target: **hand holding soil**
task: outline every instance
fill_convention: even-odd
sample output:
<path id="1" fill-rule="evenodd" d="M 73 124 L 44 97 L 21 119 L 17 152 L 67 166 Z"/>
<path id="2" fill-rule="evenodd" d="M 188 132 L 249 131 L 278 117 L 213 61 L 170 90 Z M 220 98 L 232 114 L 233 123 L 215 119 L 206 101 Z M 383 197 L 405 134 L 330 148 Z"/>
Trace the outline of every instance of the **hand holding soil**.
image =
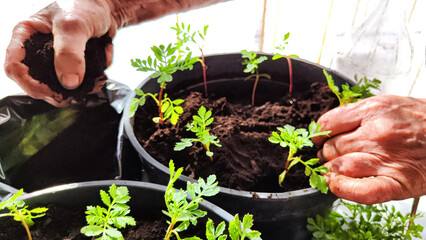
<path id="1" fill-rule="evenodd" d="M 331 110 L 318 119 L 323 131 L 331 130 L 330 139 L 320 137 L 312 139 L 317 145 L 324 145 L 317 155 L 325 162 L 325 166 L 331 170 L 325 176 L 328 182 L 330 190 L 338 197 L 365 204 L 370 204 L 421 196 L 426 194 L 426 99 L 418 99 L 407 97 L 384 95 L 367 99 Z"/>
<path id="2" fill-rule="evenodd" d="M 54 63 L 55 72 L 59 82 L 64 89 L 71 90 L 78 88 L 82 84 L 86 71 L 86 64 L 85 53 L 87 41 L 91 38 L 98 38 L 108 33 L 109 37 L 113 37 L 117 28 L 117 24 L 113 16 L 110 4 L 106 1 L 77 1 L 56 1 L 32 16 L 28 19 L 17 24 L 14 29 L 11 41 L 8 47 L 5 64 L 5 71 L 10 78 L 17 82 L 24 91 L 31 97 L 44 100 L 56 106 L 67 106 L 75 99 L 66 97 L 61 93 L 57 91 L 52 91 L 52 88 L 45 84 L 39 82 L 44 79 L 36 79 L 28 73 L 31 68 L 22 63 L 27 54 L 23 44 L 31 37 L 37 33 L 48 34 L 53 33 Z M 105 67 L 111 64 L 112 60 L 112 45 L 108 44 L 104 47 L 106 56 Z M 98 92 L 102 87 L 102 82 L 93 85 L 89 91 Z M 40 67 L 41 63 L 35 68 Z"/>

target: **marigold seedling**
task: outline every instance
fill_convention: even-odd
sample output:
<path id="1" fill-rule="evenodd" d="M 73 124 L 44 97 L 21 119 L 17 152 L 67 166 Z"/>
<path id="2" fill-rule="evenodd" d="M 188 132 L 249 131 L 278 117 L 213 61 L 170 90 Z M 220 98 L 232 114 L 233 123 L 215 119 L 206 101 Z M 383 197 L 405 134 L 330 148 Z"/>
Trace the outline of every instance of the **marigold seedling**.
<path id="1" fill-rule="evenodd" d="M 23 195 L 23 189 L 20 189 L 19 191 L 3 202 L 0 203 L 0 211 L 6 209 L 10 212 L 4 213 L 0 213 L 0 217 L 12 217 L 16 221 L 21 222 L 25 229 L 29 240 L 32 240 L 31 234 L 29 229 L 34 223 L 33 219 L 43 217 L 48 209 L 44 207 L 35 208 L 30 210 L 26 204 L 23 200 L 19 200 L 17 199 Z"/>
<path id="2" fill-rule="evenodd" d="M 127 216 L 130 212 L 130 207 L 126 204 L 130 199 L 129 193 L 127 187 L 123 186 L 118 187 L 114 184 L 110 186 L 108 193 L 102 190 L 100 192 L 101 201 L 108 207 L 106 208 L 99 206 L 87 206 L 86 215 L 87 226 L 81 228 L 81 232 L 87 236 L 92 237 L 100 236 L 96 240 L 123 240 L 123 235 L 118 229 L 124 228 L 128 225 L 135 227 L 136 223 L 133 217 Z"/>
<path id="3" fill-rule="evenodd" d="M 193 68 L 193 64 L 198 61 L 198 57 L 192 57 L 192 53 L 188 52 L 185 56 L 177 55 L 177 48 L 176 44 L 169 44 L 166 46 L 162 45 L 158 46 L 153 46 L 151 49 L 154 54 L 154 57 L 148 56 L 147 60 L 133 59 L 132 58 L 131 63 L 138 71 L 149 72 L 154 72 L 149 76 L 154 79 L 156 78 L 160 86 L 160 90 L 158 94 L 158 99 L 153 97 L 154 93 L 148 96 L 152 96 L 157 104 L 159 115 L 158 120 L 162 125 L 165 119 L 163 114 L 167 111 L 166 105 L 173 101 L 169 99 L 163 99 L 163 93 L 167 84 L 173 80 L 172 74 L 179 70 L 180 71 Z M 144 105 L 146 101 L 136 98 L 131 101 L 131 107 L 130 116 L 132 117 L 135 113 L 138 107 Z M 144 99 L 147 94 L 142 94 L 142 96 Z"/>
<path id="4" fill-rule="evenodd" d="M 197 183 L 190 183 L 188 180 L 186 190 L 181 190 L 177 191 L 172 187 L 184 169 L 180 168 L 175 171 L 175 167 L 172 159 L 169 163 L 170 177 L 164 197 L 167 210 L 163 210 L 163 213 L 171 219 L 168 222 L 169 226 L 166 232 L 164 239 L 169 240 L 172 234 L 176 236 L 177 239 L 181 239 L 179 233 L 187 229 L 192 223 L 195 227 L 197 223 L 197 219 L 205 216 L 207 212 L 198 209 L 200 202 L 204 201 L 204 197 L 208 197 L 216 195 L 219 191 L 218 185 L 215 175 L 210 175 L 205 182 L 201 177 Z M 194 237 L 189 239 L 198 239 Z M 191 200 L 187 200 L 189 196 Z"/>
<path id="5" fill-rule="evenodd" d="M 289 153 L 285 165 L 285 169 L 279 176 L 279 183 L 281 187 L 286 175 L 286 174 L 292 167 L 298 163 L 305 165 L 305 175 L 310 177 L 310 185 L 314 188 L 316 188 L 323 193 L 327 193 L 328 189 L 326 181 L 324 177 L 319 174 L 323 173 L 327 173 L 329 170 L 323 166 L 313 167 L 319 162 L 319 158 L 313 158 L 306 161 L 302 160 L 300 156 L 295 156 L 296 152 L 304 147 L 314 147 L 311 138 L 319 136 L 327 136 L 332 131 L 327 131 L 321 132 L 321 127 L 314 122 L 311 122 L 309 126 L 309 130 L 302 128 L 297 129 L 290 125 L 286 125 L 283 127 L 278 127 L 279 132 L 273 131 L 268 140 L 272 143 L 277 144 L 284 148 L 289 147 Z"/>
<path id="6" fill-rule="evenodd" d="M 276 53 L 272 58 L 272 60 L 274 60 L 282 58 L 286 58 L 288 64 L 289 72 L 289 93 L 293 92 L 292 91 L 293 81 L 293 77 L 292 66 L 290 57 L 298 58 L 298 56 L 293 54 L 291 55 L 285 55 L 281 53 Z M 275 49 L 280 50 L 278 51 L 282 52 L 284 51 L 286 46 L 288 43 L 288 41 L 287 41 L 290 35 L 290 32 L 287 32 L 284 36 L 280 45 L 276 46 Z"/>
<path id="7" fill-rule="evenodd" d="M 243 218 L 243 222 L 240 221 L 238 214 L 236 214 L 234 218 L 230 223 L 228 229 L 231 240 L 244 240 L 246 237 L 252 239 L 258 238 L 262 235 L 261 234 L 260 232 L 255 230 L 250 230 L 253 225 L 253 216 L 250 214 L 246 214 Z"/>
<path id="8" fill-rule="evenodd" d="M 203 106 L 201 106 L 198 111 L 198 115 L 193 115 L 193 122 L 187 124 L 187 130 L 192 132 L 196 134 L 197 138 L 182 138 L 180 142 L 176 143 L 174 150 L 176 151 L 180 151 L 187 147 L 191 147 L 194 142 L 199 142 L 203 145 L 206 150 L 206 154 L 213 162 L 213 153 L 210 149 L 210 145 L 213 144 L 217 146 L 217 147 L 221 147 L 220 140 L 215 136 L 210 134 L 210 129 L 206 128 L 215 120 L 211 117 L 212 113 L 211 111 L 206 111 L 206 108 Z"/>
<path id="9" fill-rule="evenodd" d="M 340 91 L 339 87 L 336 86 L 332 77 L 325 69 L 323 72 L 326 77 L 329 87 L 332 91 L 337 97 L 339 101 L 340 106 L 351 103 L 356 102 L 362 99 L 370 97 L 375 95 L 369 90 L 374 89 L 378 90 L 381 83 L 381 81 L 377 79 L 370 80 L 365 77 L 358 80 L 356 75 L 355 78 L 356 83 L 353 87 L 346 83 L 342 85 L 342 90 Z"/>
<path id="10" fill-rule="evenodd" d="M 343 213 L 332 211 L 326 214 L 326 216 L 317 215 L 316 218 L 308 218 L 307 229 L 313 233 L 313 239 L 319 240 L 334 239 L 406 239 L 421 238 L 421 234 L 424 227 L 419 224 L 414 224 L 410 226 L 410 223 L 423 215 L 417 213 L 414 217 L 410 217 L 410 214 L 403 214 L 395 209 L 395 206 L 389 207 L 383 204 L 368 206 L 360 204 L 353 204 L 342 201 L 340 202 L 350 211 Z"/>
<path id="11" fill-rule="evenodd" d="M 255 81 L 252 92 L 252 106 L 254 106 L 255 93 L 260 77 L 264 77 L 269 79 L 271 78 L 269 74 L 260 74 L 258 69 L 260 64 L 266 60 L 267 60 L 267 56 L 263 56 L 257 57 L 257 53 L 250 51 L 242 50 L 241 53 L 244 60 L 244 61 L 241 63 L 247 67 L 243 70 L 246 73 L 252 73 L 246 79 L 246 80 L 254 77 Z"/>

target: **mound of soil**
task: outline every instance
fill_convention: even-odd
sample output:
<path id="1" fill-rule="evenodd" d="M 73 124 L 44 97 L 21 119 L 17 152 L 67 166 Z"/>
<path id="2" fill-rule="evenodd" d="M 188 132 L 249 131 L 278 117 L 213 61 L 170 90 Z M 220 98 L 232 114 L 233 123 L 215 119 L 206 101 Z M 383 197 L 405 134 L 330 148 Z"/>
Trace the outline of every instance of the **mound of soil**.
<path id="1" fill-rule="evenodd" d="M 283 188 L 278 185 L 278 176 L 284 169 L 285 159 L 287 158 L 288 150 L 269 142 L 268 138 L 277 128 L 289 124 L 299 128 L 307 128 L 310 122 L 318 119 L 322 114 L 338 105 L 337 99 L 326 84 L 313 83 L 309 91 L 284 96 L 278 102 L 267 102 L 262 105 L 253 107 L 239 102 L 229 102 L 226 97 L 215 98 L 213 93 L 207 99 L 199 92 L 193 92 L 178 97 L 186 100 L 182 105 L 184 112 L 181 116 L 178 124 L 174 126 L 167 122 L 162 126 L 156 125 L 150 120 L 158 114 L 157 106 L 152 101 L 148 101 L 146 105 L 138 109 L 134 121 L 134 128 L 137 139 L 150 155 L 167 167 L 170 159 L 174 160 L 176 166 L 185 168 L 183 174 L 196 179 L 200 177 L 205 178 L 211 174 L 216 174 L 220 186 L 241 190 L 267 192 L 278 192 L 289 191 L 309 187 L 309 181 L 305 175 L 302 166 L 295 165 L 287 174 Z M 203 147 L 199 142 L 191 147 L 177 152 L 172 149 L 181 138 L 194 138 L 195 134 L 186 130 L 186 124 L 192 122 L 192 116 L 196 114 L 200 106 L 204 106 L 211 111 L 215 121 L 210 125 L 211 133 L 219 138 L 222 147 L 211 146 L 211 151 L 214 152 L 213 161 L 206 155 Z M 317 149 L 313 148 L 299 152 L 305 160 L 316 157 Z"/>
<path id="2" fill-rule="evenodd" d="M 36 33 L 24 42 L 25 49 L 26 51 L 24 60 L 21 62 L 29 67 L 29 72 L 30 76 L 39 81 L 46 84 L 55 92 L 63 95 L 64 100 L 71 97 L 78 101 L 82 101 L 85 97 L 93 88 L 95 83 L 95 79 L 104 75 L 104 71 L 106 68 L 106 60 L 105 47 L 111 42 L 111 38 L 107 34 L 99 38 L 93 38 L 88 41 L 86 45 L 85 55 L 86 67 L 86 72 L 82 84 L 76 89 L 72 90 L 64 89 L 59 82 L 55 71 L 54 64 L 53 34 L 51 34 Z"/>

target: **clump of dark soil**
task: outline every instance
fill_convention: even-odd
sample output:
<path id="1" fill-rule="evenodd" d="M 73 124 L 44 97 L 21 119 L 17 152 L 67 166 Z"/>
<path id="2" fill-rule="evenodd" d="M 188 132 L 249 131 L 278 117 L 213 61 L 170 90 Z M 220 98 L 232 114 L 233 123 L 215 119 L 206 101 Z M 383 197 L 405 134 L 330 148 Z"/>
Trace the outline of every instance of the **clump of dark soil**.
<path id="1" fill-rule="evenodd" d="M 278 176 L 283 170 L 288 150 L 268 141 L 268 137 L 279 127 L 289 124 L 299 128 L 307 128 L 310 122 L 318 119 L 322 114 L 339 105 L 337 100 L 326 84 L 313 83 L 310 89 L 303 93 L 296 93 L 282 97 L 278 102 L 267 102 L 263 105 L 254 107 L 236 102 L 228 102 L 226 97 L 215 98 L 212 93 L 208 98 L 204 98 L 200 92 L 194 92 L 179 97 L 185 99 L 183 106 L 184 112 L 181 116 L 177 125 L 173 126 L 168 122 L 162 126 L 155 125 L 151 120 L 158 112 L 156 106 L 150 101 L 136 112 L 134 130 L 138 140 L 150 155 L 167 167 L 170 159 L 174 159 L 175 165 L 185 168 L 183 174 L 196 179 L 200 177 L 206 178 L 210 174 L 216 174 L 220 186 L 247 191 L 274 192 L 280 192 L 294 190 L 309 187 L 309 182 L 302 167 L 295 165 L 286 176 L 283 189 L 278 184 Z M 213 112 L 214 122 L 210 125 L 211 133 L 220 139 L 221 148 L 212 145 L 211 149 L 214 153 L 213 162 L 206 155 L 203 146 L 198 143 L 194 146 L 178 152 L 173 151 L 174 144 L 182 138 L 191 138 L 195 137 L 193 133 L 186 130 L 186 124 L 192 121 L 192 117 L 202 105 Z M 302 158 L 307 160 L 316 156 L 317 149 L 313 148 L 301 151 Z"/>
<path id="2" fill-rule="evenodd" d="M 86 71 L 83 82 L 77 89 L 71 90 L 65 89 L 59 82 L 55 71 L 54 64 L 53 34 L 51 34 L 36 33 L 24 42 L 25 49 L 26 51 L 24 60 L 21 62 L 29 67 L 29 72 L 30 76 L 39 81 L 46 84 L 55 92 L 63 95 L 64 100 L 71 97 L 78 101 L 83 100 L 88 93 L 93 89 L 95 83 L 95 79 L 104 76 L 104 71 L 106 68 L 106 60 L 105 47 L 111 42 L 111 38 L 107 34 L 99 38 L 93 38 L 88 41 L 86 45 L 85 55 L 86 67 Z"/>

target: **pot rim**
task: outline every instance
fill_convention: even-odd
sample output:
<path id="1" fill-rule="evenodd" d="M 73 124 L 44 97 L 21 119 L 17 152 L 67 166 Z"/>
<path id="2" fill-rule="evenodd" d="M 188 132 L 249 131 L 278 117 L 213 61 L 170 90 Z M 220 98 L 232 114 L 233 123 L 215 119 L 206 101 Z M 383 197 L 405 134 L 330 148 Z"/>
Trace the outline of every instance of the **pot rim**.
<path id="1" fill-rule="evenodd" d="M 311 187 L 302 189 L 284 192 L 263 192 L 239 190 L 223 187 L 219 183 L 220 193 L 230 195 L 241 197 L 265 199 L 277 200 L 281 201 L 285 199 L 304 196 L 309 195 L 313 196 L 322 194 L 321 192 Z M 125 133 L 134 148 L 135 148 L 139 155 L 142 155 L 151 161 L 149 162 L 164 173 L 169 174 L 168 168 L 159 162 L 148 153 L 141 145 L 138 141 L 134 133 L 133 124 L 133 117 L 129 118 L 130 112 L 130 102 L 136 95 L 135 91 L 131 91 L 127 99 L 122 118 Z M 289 57 L 294 61 L 298 61 L 319 67 L 342 78 L 349 80 L 351 84 L 355 83 L 350 79 L 340 73 L 316 63 L 314 63 L 304 59 Z M 179 176 L 179 180 L 194 182 L 196 180 L 183 175 Z M 204 57 L 215 56 L 223 56 L 239 54 L 242 53 L 226 53 L 222 54 L 217 54 L 207 55 Z M 148 77 L 137 86 L 138 90 L 147 82 L 152 79 Z M 259 55 L 272 56 L 272 54 L 258 52 Z"/>
<path id="2" fill-rule="evenodd" d="M 20 200 L 26 200 L 36 198 L 44 195 L 53 194 L 60 192 L 64 192 L 71 191 L 78 188 L 91 188 L 95 187 L 100 189 L 102 188 L 106 188 L 114 184 L 118 186 L 122 186 L 131 187 L 139 189 L 147 189 L 156 190 L 164 192 L 166 191 L 167 187 L 163 185 L 154 183 L 137 181 L 129 180 L 98 180 L 94 181 L 78 182 L 60 185 L 55 186 L 39 190 L 29 193 L 24 193 L 20 198 Z M 229 223 L 234 218 L 231 214 L 220 207 L 214 204 L 207 200 L 203 200 L 205 201 L 199 203 L 205 210 L 210 211 L 215 213 Z"/>

